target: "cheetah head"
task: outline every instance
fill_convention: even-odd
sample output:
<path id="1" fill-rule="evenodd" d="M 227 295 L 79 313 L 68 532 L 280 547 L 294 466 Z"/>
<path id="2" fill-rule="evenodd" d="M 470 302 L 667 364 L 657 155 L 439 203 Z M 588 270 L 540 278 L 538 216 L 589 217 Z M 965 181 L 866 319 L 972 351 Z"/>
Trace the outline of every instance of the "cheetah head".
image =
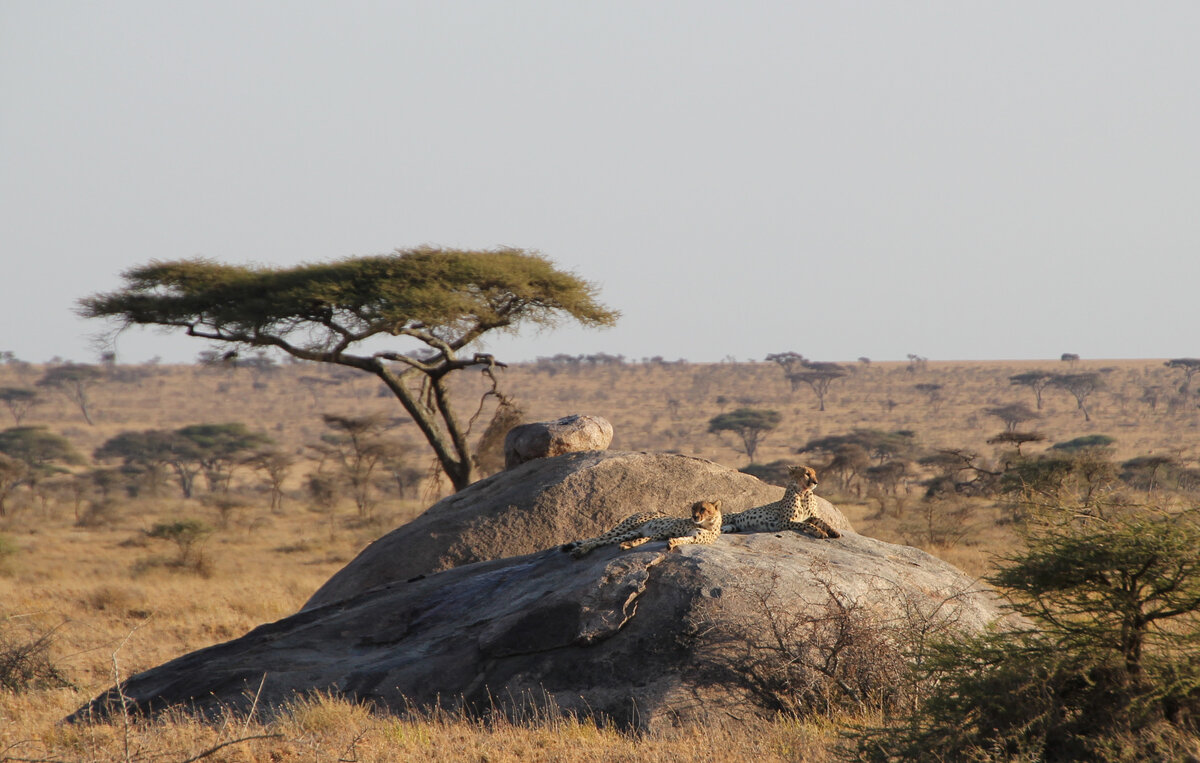
<path id="1" fill-rule="evenodd" d="M 699 501 L 693 504 L 691 510 L 693 521 L 699 526 L 706 529 L 720 528 L 722 521 L 722 516 L 721 511 L 722 501 L 720 499 L 713 501 Z"/>
<path id="2" fill-rule="evenodd" d="M 807 466 L 789 466 L 788 471 L 789 477 L 796 482 L 802 490 L 807 490 L 816 486 L 819 482 L 815 470 Z"/>

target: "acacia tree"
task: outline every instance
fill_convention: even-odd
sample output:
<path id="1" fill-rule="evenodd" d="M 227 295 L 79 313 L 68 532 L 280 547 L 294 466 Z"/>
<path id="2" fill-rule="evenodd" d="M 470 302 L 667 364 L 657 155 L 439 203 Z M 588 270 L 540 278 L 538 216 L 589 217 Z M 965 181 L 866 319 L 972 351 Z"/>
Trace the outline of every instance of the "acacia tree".
<path id="1" fill-rule="evenodd" d="M 1166 361 L 1164 365 L 1169 368 L 1179 368 L 1184 374 L 1184 380 L 1179 389 L 1180 392 L 1185 394 L 1189 392 L 1192 378 L 1198 372 L 1200 372 L 1200 359 L 1194 358 L 1177 358 Z"/>
<path id="2" fill-rule="evenodd" d="M 91 415 L 89 389 L 95 382 L 103 377 L 103 372 L 93 366 L 72 364 L 49 368 L 35 384 L 40 387 L 59 390 L 79 407 L 88 425 L 94 425 Z"/>
<path id="3" fill-rule="evenodd" d="M 1086 421 L 1090 421 L 1090 416 L 1086 406 L 1086 399 L 1101 387 L 1103 382 L 1099 374 L 1092 372 L 1073 374 L 1055 374 L 1051 380 L 1051 385 L 1061 388 L 1069 392 L 1077 400 L 1077 409 L 1083 412 Z"/>
<path id="4" fill-rule="evenodd" d="M 985 413 L 998 418 L 1004 422 L 1007 432 L 1015 432 L 1020 424 L 1038 418 L 1038 414 L 1030 409 L 1023 403 L 1014 403 L 1005 405 L 985 408 Z"/>
<path id="5" fill-rule="evenodd" d="M 294 455 L 275 448 L 265 448 L 250 454 L 244 459 L 244 463 L 264 473 L 267 477 L 271 490 L 271 500 L 270 507 L 272 511 L 278 511 L 282 508 L 284 495 L 282 487 L 297 459 Z"/>
<path id="6" fill-rule="evenodd" d="M 1037 410 L 1043 410 L 1043 404 L 1042 393 L 1046 386 L 1048 386 L 1054 377 L 1054 374 L 1047 372 L 1034 371 L 1030 372 L 1026 372 L 1008 377 L 1010 384 L 1029 387 L 1033 392 L 1035 396 Z"/>
<path id="7" fill-rule="evenodd" d="M 39 426 L 11 427 L 0 432 L 0 455 L 5 457 L 0 463 L 0 517 L 5 515 L 4 501 L 12 491 L 23 484 L 35 489 L 43 478 L 64 471 L 61 464 L 79 464 L 84 461 L 66 438 Z"/>
<path id="8" fill-rule="evenodd" d="M 178 327 L 193 336 L 243 347 L 276 348 L 298 359 L 347 366 L 378 376 L 417 424 L 456 490 L 475 480 L 468 422 L 462 419 L 449 398 L 448 375 L 460 369 L 477 366 L 490 374 L 499 363 L 489 354 L 465 352 L 488 331 L 511 331 L 526 323 L 552 327 L 566 317 L 592 327 L 613 325 L 620 315 L 597 302 L 595 286 L 569 273 L 557 270 L 545 256 L 520 250 L 472 251 L 419 248 L 386 255 L 353 257 L 332 262 L 284 268 L 225 265 L 202 259 L 150 263 L 124 272 L 125 287 L 80 300 L 81 315 L 116 321 L 116 332 L 135 325 Z M 370 352 L 359 348 L 369 339 L 398 338 L 398 347 Z"/>
<path id="9" fill-rule="evenodd" d="M 199 463 L 200 454 L 195 442 L 175 432 L 167 430 L 146 430 L 141 432 L 126 431 L 111 438 L 94 451 L 93 457 L 97 460 L 110 460 L 121 459 L 126 471 L 139 475 L 148 476 L 150 485 L 158 485 L 165 466 L 176 472 L 183 498 L 192 498 L 195 478 L 201 467 Z"/>
<path id="10" fill-rule="evenodd" d="M 1099 518 L 1061 510 L 1053 521 L 1031 523 L 1024 549 L 1008 557 L 989 581 L 1007 594 L 1013 609 L 1033 627 L 1002 627 L 981 635 L 935 642 L 926 663 L 929 692 L 907 719 L 870 732 L 860 741 L 867 760 L 1187 760 L 1200 725 L 1200 558 L 1195 551 L 1200 541 L 1200 519 L 1194 511 L 1180 514 L 1146 510 Z"/>
<path id="11" fill-rule="evenodd" d="M 804 366 L 808 361 L 800 354 L 793 351 L 786 351 L 788 352 L 768 354 L 764 359 L 768 362 L 773 362 L 778 364 L 788 379 L 793 374 L 802 370 Z"/>
<path id="12" fill-rule="evenodd" d="M 0 389 L 0 400 L 6 405 L 14 419 L 14 423 L 19 426 L 31 406 L 37 402 L 38 396 L 36 390 L 23 387 L 5 387 Z"/>
<path id="13" fill-rule="evenodd" d="M 986 440 L 987 444 L 1002 445 L 1014 445 L 1018 458 L 1023 455 L 1021 451 L 1022 446 L 1029 443 L 1041 442 L 1047 439 L 1045 435 L 1037 432 L 1030 432 L 1018 431 L 1014 429 L 1009 429 Z"/>
<path id="14" fill-rule="evenodd" d="M 341 475 L 350 485 L 359 515 L 365 518 L 370 516 L 373 506 L 371 491 L 372 479 L 377 467 L 391 456 L 397 453 L 399 445 L 382 437 L 390 424 L 386 418 L 377 414 L 362 416 L 347 416 L 324 414 L 322 418 L 331 432 L 321 436 L 322 444 L 311 446 L 322 455 L 322 460 L 329 458 L 340 467 Z"/>
<path id="15" fill-rule="evenodd" d="M 233 468 L 244 461 L 249 453 L 273 443 L 270 437 L 260 432 L 253 432 L 240 422 L 191 425 L 178 429 L 175 433 L 193 444 L 194 457 L 203 472 L 210 492 L 227 491 Z"/>
<path id="16" fill-rule="evenodd" d="M 825 411 L 825 397 L 832 382 L 847 375 L 847 370 L 836 363 L 805 361 L 805 370 L 792 373 L 787 376 L 794 392 L 802 384 L 807 384 L 818 397 L 819 405 L 819 411 Z"/>
<path id="17" fill-rule="evenodd" d="M 756 450 L 762 438 L 771 430 L 777 427 L 783 418 L 778 411 L 765 409 L 740 408 L 728 413 L 724 413 L 710 419 L 708 432 L 716 434 L 723 431 L 732 431 L 742 440 L 744 451 L 753 464 Z"/>

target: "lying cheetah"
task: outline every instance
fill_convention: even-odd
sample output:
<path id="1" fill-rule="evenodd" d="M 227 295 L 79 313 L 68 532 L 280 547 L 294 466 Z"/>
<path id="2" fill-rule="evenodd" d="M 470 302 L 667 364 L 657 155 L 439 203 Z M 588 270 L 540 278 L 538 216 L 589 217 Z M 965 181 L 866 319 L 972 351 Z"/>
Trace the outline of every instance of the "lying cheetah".
<path id="1" fill-rule="evenodd" d="M 840 533 L 815 514 L 815 497 L 812 489 L 819 483 L 815 471 L 808 466 L 792 466 L 787 468 L 789 477 L 784 497 L 776 502 L 725 516 L 722 532 L 740 532 L 794 530 L 818 538 L 840 538 Z"/>
<path id="2" fill-rule="evenodd" d="M 722 523 L 721 500 L 696 502 L 691 509 L 691 518 L 675 517 L 656 512 L 641 512 L 630 515 L 608 532 L 596 537 L 565 544 L 560 548 L 578 559 L 601 545 L 620 543 L 623 549 L 628 549 L 653 540 L 668 540 L 668 552 L 683 544 L 711 544 L 719 536 Z"/>

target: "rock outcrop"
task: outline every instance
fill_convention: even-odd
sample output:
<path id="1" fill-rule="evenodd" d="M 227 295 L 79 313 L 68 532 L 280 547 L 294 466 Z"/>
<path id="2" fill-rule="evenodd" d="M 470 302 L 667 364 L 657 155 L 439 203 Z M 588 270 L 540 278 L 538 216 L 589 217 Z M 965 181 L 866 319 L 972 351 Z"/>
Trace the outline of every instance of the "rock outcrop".
<path id="1" fill-rule="evenodd" d="M 896 679 L 895 662 L 904 659 L 904 634 L 939 624 L 974 633 L 1002 614 L 992 596 L 955 569 L 921 551 L 854 535 L 824 542 L 794 533 L 724 536 L 711 546 L 689 546 L 668 555 L 661 541 L 631 552 L 607 547 L 577 561 L 557 549 L 459 567 L 410 582 L 397 582 L 254 629 L 240 639 L 195 652 L 131 678 L 122 687 L 127 703 L 147 713 L 179 705 L 201 713 L 248 709 L 257 695 L 257 707 L 267 709 L 317 689 L 400 711 L 412 706 L 439 705 L 483 711 L 541 704 L 635 728 L 700 722 L 716 713 L 746 721 L 768 716 L 778 707 L 756 672 L 788 669 L 772 662 L 772 618 L 788 617 L 796 651 L 833 649 L 838 627 L 855 628 L 859 654 L 846 650 L 839 659 L 862 661 L 852 675 L 881 685 Z M 112 691 L 79 711 L 73 719 L 107 715 L 121 699 Z"/>
<path id="2" fill-rule="evenodd" d="M 504 443 L 505 467 L 509 469 L 535 459 L 558 456 L 568 453 L 607 450 L 613 440 L 613 429 L 609 421 L 599 416 L 574 414 L 554 421 L 529 423 L 513 427 L 506 435 Z"/>
<path id="3" fill-rule="evenodd" d="M 802 665 L 845 665 L 845 675 L 828 675 L 815 667 L 789 684 L 810 691 L 861 691 L 864 696 L 894 691 L 915 635 L 946 628 L 976 633 L 1004 614 L 993 594 L 959 571 L 922 551 L 851 534 L 820 541 L 794 532 L 723 535 L 713 544 L 667 553 L 665 542 L 653 542 L 629 551 L 604 546 L 578 561 L 556 547 L 564 540 L 589 535 L 636 509 L 686 506 L 692 499 L 718 497 L 740 509 L 778 498 L 780 489 L 703 460 L 653 454 L 587 453 L 536 461 L 484 481 L 433 507 L 421 518 L 381 539 L 319 591 L 302 611 L 229 642 L 200 650 L 134 676 L 78 711 L 71 719 L 105 716 L 124 702 L 149 714 L 177 705 L 212 716 L 226 709 L 268 711 L 310 691 L 330 692 L 395 710 L 434 705 L 485 712 L 528 709 L 531 703 L 642 729 L 721 717 L 750 721 L 780 710 L 778 671 L 795 671 Z M 538 544 L 533 553 L 505 552 Z"/>
<path id="4" fill-rule="evenodd" d="M 632 512 L 653 510 L 685 516 L 694 501 L 721 498 L 724 512 L 735 512 L 780 499 L 783 489 L 707 460 L 672 454 L 608 451 L 571 454 L 534 461 L 484 479 L 438 502 L 416 519 L 376 540 L 327 582 L 305 603 L 305 609 L 344 599 L 383 584 L 475 562 L 532 553 L 574 540 L 602 534 Z M 842 532 L 852 531 L 850 524 L 832 504 L 820 498 L 823 519 Z"/>

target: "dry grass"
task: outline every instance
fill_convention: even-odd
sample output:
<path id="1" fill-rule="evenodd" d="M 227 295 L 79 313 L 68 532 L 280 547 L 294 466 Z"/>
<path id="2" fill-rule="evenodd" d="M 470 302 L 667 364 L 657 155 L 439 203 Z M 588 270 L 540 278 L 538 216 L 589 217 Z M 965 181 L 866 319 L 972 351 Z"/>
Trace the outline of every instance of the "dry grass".
<path id="1" fill-rule="evenodd" d="M 299 490 L 301 469 L 290 481 L 283 511 L 270 512 L 265 494 L 247 492 L 262 480 L 243 469 L 237 479 L 249 505 L 224 516 L 203 502 L 171 496 L 117 501 L 86 527 L 76 523 L 77 507 L 69 495 L 17 496 L 9 516 L 0 519 L 0 626 L 10 635 L 55 633 L 49 656 L 75 687 L 0 693 L 0 759 L 109 760 L 186 760 L 225 742 L 256 736 L 217 750 L 208 760 L 692 760 L 697 759 L 832 760 L 838 729 L 827 722 L 778 722 L 753 735 L 735 728 L 681 729 L 668 737 L 633 738 L 584 722 L 543 718 L 519 725 L 466 719 L 380 716 L 326 696 L 299 700 L 273 721 L 204 723 L 178 716 L 148 723 L 60 726 L 58 720 L 113 683 L 114 671 L 125 676 L 201 647 L 240 636 L 257 625 L 287 616 L 368 542 L 422 510 L 427 502 L 386 497 L 373 521 L 361 522 L 348 502 L 331 513 L 312 510 Z M 615 425 L 614 449 L 674 451 L 740 467 L 747 459 L 728 441 L 706 432 L 709 417 L 742 405 L 780 410 L 782 426 L 765 440 L 757 461 L 800 460 L 794 448 L 813 438 L 863 427 L 885 430 L 912 429 L 927 447 L 964 447 L 991 454 L 985 441 L 1004 427 L 984 407 L 1034 400 L 1028 389 L 1008 385 L 1007 376 L 1029 370 L 1067 371 L 1057 362 L 930 363 L 926 370 L 910 372 L 905 364 L 873 364 L 834 384 L 822 414 L 807 388 L 793 393 L 773 364 L 638 365 L 569 369 L 528 364 L 508 369 L 502 383 L 532 421 L 579 413 L 602 414 Z M 308 366 L 286 366 L 271 374 L 178 367 L 118 369 L 126 379 L 101 382 L 92 392 L 94 427 L 66 399 L 50 396 L 23 421 L 65 434 L 84 455 L 120 431 L 237 421 L 267 432 L 289 451 L 311 459 L 307 446 L 323 433 L 321 413 L 398 415 L 399 408 L 371 378 Z M 1092 400 L 1093 422 L 1085 422 L 1066 393 L 1047 390 L 1044 417 L 1035 426 L 1054 442 L 1099 432 L 1115 437 L 1118 460 L 1155 452 L 1196 465 L 1200 414 L 1193 399 L 1152 409 L 1142 398 L 1147 386 L 1173 393 L 1180 379 L 1160 361 L 1082 362 L 1077 370 L 1103 370 L 1108 386 Z M 917 544 L 975 575 L 987 573 L 994 553 L 1011 547 L 1014 538 L 995 505 L 973 498 L 961 536 L 944 545 L 931 539 L 955 505 L 923 516 L 915 494 L 881 511 L 878 503 L 826 492 L 865 535 Z M 178 567 L 170 544 L 145 536 L 154 523 L 193 518 L 217 528 L 201 548 L 201 565 Z M 42 369 L 0 365 L 0 386 L 33 386 Z M 467 372 L 456 388 L 462 410 L 473 413 L 485 385 Z M 412 445 L 414 466 L 430 466 L 414 426 L 400 424 L 394 433 Z M 943 400 L 935 404 L 914 388 L 917 383 L 943 384 Z M 481 433 L 491 409 L 476 424 Z"/>

